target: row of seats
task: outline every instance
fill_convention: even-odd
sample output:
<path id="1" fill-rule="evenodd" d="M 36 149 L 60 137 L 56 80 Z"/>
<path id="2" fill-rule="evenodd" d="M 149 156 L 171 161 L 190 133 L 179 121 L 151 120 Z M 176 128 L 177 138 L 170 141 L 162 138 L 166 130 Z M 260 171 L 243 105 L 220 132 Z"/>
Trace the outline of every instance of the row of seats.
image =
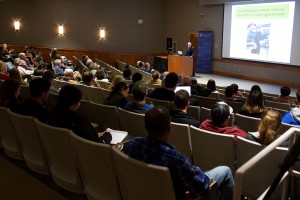
<path id="1" fill-rule="evenodd" d="M 143 74 L 142 75 L 143 78 L 141 79 L 144 80 L 147 84 L 151 79 L 152 81 L 152 76 L 151 74 L 146 72 L 142 70 L 137 68 L 134 66 L 129 65 L 130 71 L 131 69 L 132 74 L 137 73 Z M 120 71 L 124 71 L 126 65 L 127 64 L 121 61 L 117 60 L 116 61 L 117 65 L 120 70 Z"/>
<path id="2" fill-rule="evenodd" d="M 0 107 L 0 116 L 2 120 L 0 134 L 0 142 L 6 154 L 15 159 L 22 160 L 24 159 L 28 167 L 35 172 L 52 177 L 53 181 L 62 188 L 68 191 L 80 194 L 86 194 L 88 199 L 114 200 L 134 200 L 143 199 L 147 200 L 160 199 L 175 199 L 175 195 L 170 174 L 168 168 L 151 165 L 135 160 L 125 155 L 114 146 L 92 142 L 79 137 L 67 129 L 53 127 L 42 123 L 32 117 L 24 116 L 14 113 L 6 108 Z"/>

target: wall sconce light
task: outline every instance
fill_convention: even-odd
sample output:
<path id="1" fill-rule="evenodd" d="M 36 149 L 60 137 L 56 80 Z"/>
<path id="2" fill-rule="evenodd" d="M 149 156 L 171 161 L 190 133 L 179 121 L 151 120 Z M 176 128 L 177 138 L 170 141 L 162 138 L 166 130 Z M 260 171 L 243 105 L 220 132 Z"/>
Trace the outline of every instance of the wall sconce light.
<path id="1" fill-rule="evenodd" d="M 63 25 L 59 25 L 58 27 L 58 31 L 59 35 L 63 35 L 64 33 L 64 29 Z"/>
<path id="2" fill-rule="evenodd" d="M 14 21 L 14 27 L 15 31 L 19 31 L 20 29 L 20 21 L 16 21 L 18 20 Z"/>
<path id="3" fill-rule="evenodd" d="M 99 33 L 100 39 L 105 39 L 106 35 L 106 31 L 104 29 L 100 29 L 100 32 Z"/>

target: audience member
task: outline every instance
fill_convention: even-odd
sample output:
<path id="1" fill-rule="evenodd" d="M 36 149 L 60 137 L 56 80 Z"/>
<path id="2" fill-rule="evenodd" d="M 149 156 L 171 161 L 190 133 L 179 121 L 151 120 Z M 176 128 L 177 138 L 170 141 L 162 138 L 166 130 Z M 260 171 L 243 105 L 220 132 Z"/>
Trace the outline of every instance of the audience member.
<path id="1" fill-rule="evenodd" d="M 274 102 L 285 103 L 291 104 L 294 103 L 294 98 L 293 98 L 289 96 L 291 92 L 291 90 L 288 86 L 284 86 L 282 87 L 281 87 L 280 91 L 281 95 L 278 97 L 274 97 L 273 100 Z"/>
<path id="2" fill-rule="evenodd" d="M 5 80 L 9 78 L 9 75 L 7 71 L 8 67 L 7 69 L 7 64 L 4 62 L 0 60 L 0 80 Z"/>
<path id="3" fill-rule="evenodd" d="M 51 93 L 59 94 L 57 93 L 59 92 L 58 87 L 57 89 L 53 83 L 54 79 L 55 76 L 53 71 L 48 71 L 50 70 L 46 71 L 42 74 L 42 79 L 43 79 L 51 84 L 49 91 Z"/>
<path id="4" fill-rule="evenodd" d="M 152 81 L 151 79 L 148 83 L 149 85 L 153 84 L 157 84 L 161 85 L 161 80 L 159 79 L 160 75 L 161 74 L 157 71 L 155 69 L 152 73 Z"/>
<path id="5" fill-rule="evenodd" d="M 14 68 L 10 70 L 9 71 L 9 79 L 15 80 L 19 82 L 20 85 L 28 86 L 28 83 L 23 80 L 21 75 L 18 69 Z"/>
<path id="6" fill-rule="evenodd" d="M 166 86 L 157 88 L 151 93 L 150 98 L 161 100 L 169 101 L 173 101 L 175 93 L 174 90 L 175 90 L 178 83 L 179 78 L 178 77 L 177 73 L 173 72 L 170 72 L 166 77 L 165 81 L 165 85 Z"/>
<path id="7" fill-rule="evenodd" d="M 192 85 L 191 86 L 191 94 L 193 95 L 207 97 L 211 94 L 211 90 L 205 87 L 200 86 L 200 84 L 198 84 L 197 79 L 193 78 L 191 80 Z"/>
<path id="8" fill-rule="evenodd" d="M 149 62 L 145 62 L 144 65 L 144 71 L 150 73 L 151 73 L 155 70 L 150 66 L 150 63 Z"/>
<path id="9" fill-rule="evenodd" d="M 140 61 L 137 61 L 136 68 L 142 69 L 143 68 L 145 67 L 143 66 L 144 64 L 144 62 Z"/>
<path id="10" fill-rule="evenodd" d="M 207 86 L 206 87 L 211 90 L 212 93 L 219 93 L 216 89 L 216 84 L 214 80 L 213 79 L 209 79 L 207 83 Z"/>
<path id="11" fill-rule="evenodd" d="M 62 65 L 62 61 L 59 59 L 55 59 L 54 62 L 54 68 L 56 75 L 60 76 L 64 76 L 65 74 L 64 75 L 64 71 L 66 68 Z"/>
<path id="12" fill-rule="evenodd" d="M 230 85 L 232 86 L 234 90 L 234 94 L 233 95 L 237 97 L 243 97 L 243 95 L 240 91 L 239 93 L 239 89 L 238 91 L 239 87 L 237 84 L 234 83 Z"/>
<path id="13" fill-rule="evenodd" d="M 259 85 L 253 85 L 251 88 L 250 92 L 254 90 L 258 90 L 259 92 L 263 92 L 262 91 Z"/>
<path id="14" fill-rule="evenodd" d="M 128 102 L 125 107 L 124 109 L 132 112 L 144 114 L 144 113 L 154 107 L 147 104 L 146 103 L 146 97 L 148 93 L 148 89 L 147 85 L 145 81 L 140 80 L 140 81 L 135 82 L 132 91 L 134 101 L 132 102 Z"/>
<path id="15" fill-rule="evenodd" d="M 31 98 L 25 99 L 25 101 L 21 104 L 20 109 L 18 113 L 28 116 L 32 116 L 36 118 L 42 122 L 47 123 L 49 119 L 50 115 L 50 112 L 46 106 L 45 103 L 48 97 L 51 84 L 45 80 L 41 78 L 39 78 L 31 81 L 29 85 L 30 95 L 31 93 Z"/>
<path id="16" fill-rule="evenodd" d="M 123 78 L 126 80 L 131 80 L 131 77 L 132 73 L 130 68 L 129 65 L 126 65 L 124 70 L 123 71 Z"/>
<path id="17" fill-rule="evenodd" d="M 167 71 L 166 71 L 162 73 L 161 77 L 162 83 L 161 81 L 161 86 L 163 86 L 164 88 L 165 84 L 165 80 L 166 76 L 170 73 Z"/>
<path id="18" fill-rule="evenodd" d="M 284 113 L 282 121 L 284 123 L 300 126 L 300 90 L 298 90 L 296 94 L 296 102 L 298 106 L 298 107 L 291 108 L 291 110 Z"/>
<path id="19" fill-rule="evenodd" d="M 225 90 L 226 101 L 230 101 L 234 102 L 243 103 L 242 99 L 239 97 L 234 96 L 234 88 L 231 86 L 227 86 Z"/>
<path id="20" fill-rule="evenodd" d="M 0 106 L 9 108 L 11 111 L 16 112 L 18 111 L 21 101 L 20 90 L 20 85 L 18 81 L 10 79 L 6 79 L 8 80 L 5 80 L 1 88 L 0 95 Z"/>
<path id="21" fill-rule="evenodd" d="M 99 83 L 96 82 L 91 71 L 86 71 L 82 74 L 82 78 L 83 84 L 87 86 L 100 87 Z"/>
<path id="22" fill-rule="evenodd" d="M 106 74 L 104 69 L 98 69 L 95 74 L 95 78 L 98 80 L 104 81 L 105 82 L 109 82 L 110 77 Z"/>
<path id="23" fill-rule="evenodd" d="M 133 74 L 132 79 L 132 84 L 129 85 L 129 93 L 132 93 L 132 89 L 135 83 L 138 81 L 142 80 L 142 76 L 143 77 L 141 73 L 137 72 Z"/>
<path id="24" fill-rule="evenodd" d="M 280 126 L 281 124 L 281 119 L 282 119 L 281 115 L 278 111 L 272 110 L 266 110 L 263 115 L 259 124 L 258 130 L 255 132 L 249 132 L 249 133 L 246 138 L 253 141 L 260 143 L 264 145 L 268 145 L 274 141 L 278 136 L 276 132 Z"/>
<path id="25" fill-rule="evenodd" d="M 257 118 L 261 118 L 263 113 L 264 113 L 265 109 L 262 92 L 261 92 L 257 90 L 252 90 L 254 91 L 250 92 L 247 98 L 246 102 L 242 107 L 241 111 L 238 113 L 240 114 L 248 116 Z"/>
<path id="26" fill-rule="evenodd" d="M 200 126 L 200 122 L 195 119 L 187 114 L 187 111 L 189 107 L 190 103 L 190 98 L 189 93 L 185 90 L 180 90 L 176 92 L 174 97 L 174 101 L 176 108 L 177 109 L 173 111 L 171 115 L 171 121 L 173 122 L 186 124 L 196 126 L 194 127 L 198 127 Z"/>
<path id="27" fill-rule="evenodd" d="M 55 48 L 53 48 L 50 54 L 51 60 L 53 61 L 57 59 L 60 59 L 60 55 L 57 49 Z"/>
<path id="28" fill-rule="evenodd" d="M 29 75 L 32 75 L 34 72 L 31 68 L 27 66 L 26 62 L 24 60 L 18 59 L 17 64 L 17 68 L 19 71 L 22 77 L 25 77 Z"/>
<path id="29" fill-rule="evenodd" d="M 124 76 L 118 75 L 114 76 L 114 77 L 111 83 L 111 84 L 108 88 L 108 90 L 113 90 L 114 86 L 118 83 L 120 82 L 124 82 L 125 81 L 123 77 Z"/>
<path id="30" fill-rule="evenodd" d="M 229 134 L 236 136 L 240 136 L 244 138 L 246 137 L 247 133 L 244 131 L 236 127 L 232 127 L 228 126 L 227 125 L 230 119 L 230 109 L 228 105 L 224 103 L 217 103 L 212 107 L 211 112 L 211 121 L 210 119 L 206 119 L 206 120 L 202 122 L 199 128 L 202 129 L 218 133 Z"/>
<path id="31" fill-rule="evenodd" d="M 53 110 L 50 117 L 49 124 L 50 125 L 62 128 L 66 128 L 72 130 L 76 134 L 81 137 L 91 141 L 109 144 L 111 140 L 111 134 L 106 132 L 104 133 L 96 133 L 89 120 L 87 117 L 77 112 L 80 106 L 80 102 L 82 97 L 82 93 L 76 86 L 70 85 L 66 85 L 62 87 L 59 93 L 59 101 Z"/>
<path id="32" fill-rule="evenodd" d="M 111 93 L 110 95 L 106 100 L 105 98 L 104 104 L 106 105 L 115 106 L 119 107 L 124 108 L 127 103 L 128 92 L 129 90 L 127 84 L 124 82 L 118 82 L 113 88 Z"/>
<path id="33" fill-rule="evenodd" d="M 184 199 L 187 191 L 189 191 L 191 199 L 203 197 L 209 192 L 209 186 L 212 180 L 217 180 L 218 192 L 220 199 L 232 199 L 232 197 L 234 182 L 230 168 L 223 166 L 217 167 L 207 172 L 203 172 L 199 167 L 193 166 L 191 160 L 182 154 L 175 150 L 173 146 L 167 143 L 170 135 L 170 116 L 168 110 L 163 107 L 155 107 L 145 113 L 145 127 L 148 133 L 148 137 L 144 138 L 138 137 L 131 140 L 124 150 L 126 154 L 135 159 L 151 164 L 168 167 L 170 172 L 176 197 L 176 199 Z"/>

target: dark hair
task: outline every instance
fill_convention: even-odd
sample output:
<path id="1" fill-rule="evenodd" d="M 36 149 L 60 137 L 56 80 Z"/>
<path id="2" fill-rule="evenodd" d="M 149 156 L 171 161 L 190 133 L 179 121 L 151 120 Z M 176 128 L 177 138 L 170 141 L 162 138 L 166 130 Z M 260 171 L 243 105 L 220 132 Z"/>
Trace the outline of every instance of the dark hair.
<path id="1" fill-rule="evenodd" d="M 82 96 L 82 93 L 80 89 L 75 86 L 71 85 L 66 85 L 62 87 L 59 93 L 59 105 L 65 108 L 68 108 L 73 105 L 77 103 L 81 100 Z"/>
<path id="2" fill-rule="evenodd" d="M 225 94 L 227 98 L 229 98 L 233 96 L 234 92 L 234 88 L 231 86 L 227 86 L 225 90 Z"/>
<path id="3" fill-rule="evenodd" d="M 110 99 L 111 96 L 116 94 L 120 92 L 121 89 L 127 89 L 128 87 L 126 83 L 124 82 L 118 82 L 112 89 L 112 91 L 109 97 Z"/>
<path id="4" fill-rule="evenodd" d="M 7 102 L 4 101 L 10 101 L 17 102 L 17 98 L 15 97 L 15 93 L 17 92 L 20 87 L 20 83 L 17 81 L 12 79 L 8 79 L 4 81 L 2 87 L 1 86 L 0 96 L 0 100 L 2 105 L 3 105 Z"/>
<path id="5" fill-rule="evenodd" d="M 230 110 L 228 105 L 225 104 L 221 104 L 217 103 L 212 107 L 211 112 L 211 114 L 212 122 L 217 125 L 221 125 L 225 122 L 228 117 L 230 113 Z"/>
<path id="6" fill-rule="evenodd" d="M 289 96 L 291 92 L 291 90 L 288 86 L 285 86 L 281 87 L 280 91 L 282 96 Z"/>
<path id="7" fill-rule="evenodd" d="M 211 90 L 212 92 L 216 90 L 216 84 L 214 80 L 213 79 L 209 79 L 207 83 L 207 88 Z"/>
<path id="8" fill-rule="evenodd" d="M 50 87 L 51 87 L 51 83 L 41 78 L 37 78 L 37 79 L 32 80 L 29 85 L 29 89 L 30 91 L 31 97 L 36 97 L 40 96 L 43 92 L 48 92 Z"/>
<path id="9" fill-rule="evenodd" d="M 184 109 L 190 100 L 189 93 L 185 90 L 180 90 L 175 93 L 174 100 L 173 100 L 177 109 Z"/>
<path id="10" fill-rule="evenodd" d="M 198 84 L 197 79 L 193 78 L 191 78 L 191 81 L 192 85 L 197 85 Z"/>
<path id="11" fill-rule="evenodd" d="M 250 91 L 256 90 L 262 92 L 262 91 L 259 85 L 253 85 Z"/>
<path id="12" fill-rule="evenodd" d="M 234 93 L 237 93 L 238 92 L 238 88 L 239 88 L 237 84 L 234 83 L 230 85 L 233 87 L 234 91 Z"/>
<path id="13" fill-rule="evenodd" d="M 167 109 L 167 108 L 160 106 L 155 106 L 155 107 L 149 110 L 145 113 L 145 128 L 147 131 L 149 135 L 156 136 L 160 136 L 170 129 L 170 115 L 168 110 Z"/>
<path id="14" fill-rule="evenodd" d="M 132 78 L 132 82 L 134 83 L 140 80 L 142 80 L 142 74 L 138 72 L 137 72 L 133 74 Z"/>
<path id="15" fill-rule="evenodd" d="M 51 82 L 54 78 L 55 75 L 53 71 L 48 70 L 46 71 L 42 74 L 42 79 L 43 79 L 48 82 L 51 83 Z"/>
<path id="16" fill-rule="evenodd" d="M 105 73 L 104 69 L 100 69 L 96 71 L 95 76 L 96 78 L 100 80 L 104 79 L 106 74 Z"/>
<path id="17" fill-rule="evenodd" d="M 132 78 L 130 77 L 132 73 L 129 67 L 127 68 L 125 68 L 123 72 L 123 75 L 124 79 L 129 80 Z"/>
<path id="18" fill-rule="evenodd" d="M 168 74 L 165 79 L 165 87 L 168 88 L 172 88 L 176 86 L 178 84 L 179 78 L 178 74 L 174 72 L 172 72 Z"/>
<path id="19" fill-rule="evenodd" d="M 85 71 L 82 75 L 82 80 L 85 85 L 91 85 L 91 83 L 90 83 L 93 78 L 93 75 L 91 71 Z"/>
<path id="20" fill-rule="evenodd" d="M 247 104 L 248 104 L 250 108 L 257 107 L 261 109 L 265 108 L 264 107 L 263 99 L 263 95 L 262 92 L 261 92 L 257 90 L 254 90 L 250 92 L 247 98 Z"/>
<path id="21" fill-rule="evenodd" d="M 296 97 L 299 104 L 300 102 L 300 90 L 298 90 L 296 94 Z"/>

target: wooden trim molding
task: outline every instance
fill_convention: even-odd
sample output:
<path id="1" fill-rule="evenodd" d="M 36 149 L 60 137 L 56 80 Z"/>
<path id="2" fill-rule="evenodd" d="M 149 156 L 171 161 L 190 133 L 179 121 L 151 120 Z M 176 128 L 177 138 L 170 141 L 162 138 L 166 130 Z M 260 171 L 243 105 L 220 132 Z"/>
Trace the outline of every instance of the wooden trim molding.
<path id="1" fill-rule="evenodd" d="M 213 71 L 213 74 L 224 76 L 236 78 L 241 79 L 255 81 L 259 82 L 272 84 L 282 86 L 284 85 L 295 88 L 300 88 L 300 84 L 288 82 L 282 81 L 273 80 L 262 78 L 261 78 L 250 76 L 241 75 L 224 72 L 218 71 Z"/>

